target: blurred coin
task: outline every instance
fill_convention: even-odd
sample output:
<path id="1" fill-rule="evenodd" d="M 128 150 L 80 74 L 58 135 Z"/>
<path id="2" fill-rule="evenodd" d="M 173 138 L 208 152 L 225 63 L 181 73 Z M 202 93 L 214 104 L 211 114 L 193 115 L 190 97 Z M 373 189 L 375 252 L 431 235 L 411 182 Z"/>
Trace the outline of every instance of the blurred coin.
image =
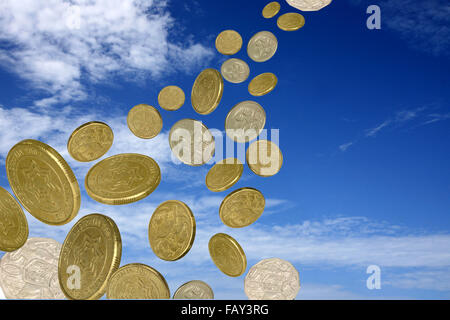
<path id="1" fill-rule="evenodd" d="M 1 187 L 0 188 L 0 251 L 5 251 L 10 252 L 18 249 L 24 245 L 28 237 L 29 231 L 27 219 L 21 207 L 10 193 Z"/>
<path id="2" fill-rule="evenodd" d="M 206 185 L 208 189 L 214 192 L 220 192 L 228 189 L 234 185 L 241 178 L 243 171 L 243 165 L 238 159 L 232 158 L 227 158 L 217 163 L 211 168 L 207 174 L 206 179 Z"/>
<path id="3" fill-rule="evenodd" d="M 216 48 L 219 52 L 225 55 L 233 55 L 240 51 L 241 48 L 243 43 L 241 35 L 237 32 L 233 30 L 225 30 L 218 35 L 215 42 Z"/>
<path id="4" fill-rule="evenodd" d="M 253 61 L 258 62 L 264 62 L 268 60 L 273 57 L 277 50 L 278 44 L 277 39 L 274 34 L 268 31 L 261 31 L 254 35 L 249 41 L 247 49 L 248 55 Z"/>
<path id="5" fill-rule="evenodd" d="M 232 108 L 227 115 L 225 122 L 225 129 L 228 136 L 233 140 L 240 143 L 248 142 L 257 138 L 264 128 L 266 120 L 266 115 L 264 109 L 257 102 L 251 101 L 245 101 L 240 103 L 239 103 Z"/>
<path id="6" fill-rule="evenodd" d="M 283 162 L 283 157 L 281 152 L 278 146 L 272 142 L 267 140 L 259 140 L 252 143 L 247 150 L 246 155 L 246 160 L 249 167 L 254 173 L 260 176 L 265 177 L 273 176 L 279 172 L 282 166 Z"/>
<path id="7" fill-rule="evenodd" d="M 210 255 L 213 261 L 218 268 L 225 274 L 231 277 L 237 277 L 243 274 L 246 270 L 247 262 L 245 254 L 243 250 L 239 244 L 235 239 L 228 235 L 223 233 L 218 233 L 211 238 L 209 242 L 209 249 Z"/>
<path id="8" fill-rule="evenodd" d="M 144 104 L 139 104 L 134 107 L 129 111 L 127 119 L 127 123 L 129 128 L 134 135 L 140 138 L 145 139 L 150 139 L 155 137 L 159 134 L 162 129 L 163 125 L 162 118 L 158 110 L 152 106 Z"/>
<path id="9" fill-rule="evenodd" d="M 213 291 L 210 286 L 206 283 L 202 281 L 198 280 L 194 280 L 186 283 L 179 287 L 174 294 L 173 299 L 214 299 L 214 295 Z"/>
<path id="10" fill-rule="evenodd" d="M 277 21 L 277 24 L 280 29 L 286 31 L 294 31 L 299 29 L 303 27 L 305 23 L 305 19 L 304 18 L 301 14 L 295 13 L 286 13 L 279 17 Z"/>
<path id="11" fill-rule="evenodd" d="M 276 76 L 272 73 L 263 73 L 253 78 L 249 84 L 248 89 L 250 94 L 254 96 L 262 96 L 270 92 L 276 87 L 278 80 Z"/>
<path id="12" fill-rule="evenodd" d="M 275 1 L 267 4 L 263 9 L 262 13 L 263 17 L 268 19 L 271 18 L 272 18 L 277 15 L 281 8 L 280 3 L 279 3 Z"/>
<path id="13" fill-rule="evenodd" d="M 287 3 L 291 6 L 302 11 L 317 11 L 329 5 L 332 1 L 333 0 L 286 0 Z"/>
<path id="14" fill-rule="evenodd" d="M 250 70 L 248 65 L 244 60 L 232 58 L 227 60 L 222 64 L 221 69 L 222 76 L 228 81 L 232 83 L 241 83 L 248 79 L 250 72 Z"/>
<path id="15" fill-rule="evenodd" d="M 223 79 L 219 71 L 210 68 L 204 70 L 199 74 L 194 83 L 192 88 L 191 97 L 191 102 L 193 107 L 196 112 L 200 114 L 205 115 L 212 113 L 217 107 L 222 99 L 224 83 L 223 84 Z"/>
<path id="16" fill-rule="evenodd" d="M 165 87 L 161 90 L 158 96 L 158 102 L 161 108 L 169 111 L 173 111 L 177 110 L 183 106 L 185 102 L 185 95 L 183 90 L 177 86 L 172 86 Z"/>

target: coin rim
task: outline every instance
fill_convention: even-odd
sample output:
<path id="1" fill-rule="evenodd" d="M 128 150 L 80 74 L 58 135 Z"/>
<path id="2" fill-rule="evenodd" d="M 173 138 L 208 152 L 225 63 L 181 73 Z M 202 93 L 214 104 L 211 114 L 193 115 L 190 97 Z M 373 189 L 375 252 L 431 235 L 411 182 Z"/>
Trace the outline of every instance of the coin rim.
<path id="1" fill-rule="evenodd" d="M 278 80 L 277 76 L 273 73 L 269 72 L 265 72 L 254 77 L 250 82 L 248 86 L 248 90 L 251 95 L 256 97 L 263 96 L 273 91 L 276 87 L 278 83 Z M 270 84 L 272 84 L 265 89 L 266 90 L 259 92 L 250 87 L 254 86 L 254 81 L 260 80 L 258 79 L 261 77 L 265 75 L 269 75 L 271 76 L 271 80 Z"/>
<path id="2" fill-rule="evenodd" d="M 178 298 L 176 297 L 178 292 L 184 287 L 191 283 L 201 283 L 205 285 L 209 290 L 211 294 L 212 297 L 204 300 L 213 300 L 214 298 L 214 293 L 211 287 L 205 282 L 201 280 L 192 280 L 185 283 L 178 287 L 178 288 L 173 295 L 172 299 L 174 299 L 189 300 L 185 298 Z"/>
<path id="3" fill-rule="evenodd" d="M 213 68 L 209 68 L 202 70 L 198 75 L 195 80 L 191 90 L 191 103 L 194 110 L 195 111 L 199 114 L 203 115 L 207 115 L 213 112 L 219 105 L 223 96 L 224 86 L 224 81 L 222 76 L 220 72 L 217 70 Z M 211 71 L 219 78 L 219 91 L 214 102 L 213 103 L 206 111 L 202 112 L 199 111 L 196 105 L 193 100 L 193 96 L 194 88 L 195 88 L 197 84 L 198 86 L 197 81 L 202 74 Z"/>
<path id="4" fill-rule="evenodd" d="M 261 139 L 263 140 L 257 140 L 252 142 L 247 149 L 246 154 L 246 162 L 251 171 L 257 175 L 261 177 L 271 177 L 279 173 L 282 167 L 284 160 L 281 150 L 278 145 L 271 141 L 266 139 Z M 280 158 L 281 156 L 281 161 L 280 165 L 278 169 L 274 174 L 268 175 L 264 175 L 257 172 L 255 170 L 253 166 L 253 164 L 250 164 L 249 159 L 249 150 L 252 146 L 254 144 L 260 142 L 265 142 L 265 141 L 276 146 L 279 152 Z"/>
<path id="5" fill-rule="evenodd" d="M 169 85 L 161 89 L 158 95 L 158 103 L 161 108 L 167 111 L 175 111 L 179 109 L 185 104 L 186 96 L 183 90 L 179 86 L 173 85 Z M 181 92 L 183 96 L 183 99 L 182 104 L 174 108 L 168 108 L 164 107 L 161 103 L 161 93 L 168 88 L 175 88 Z"/>
<path id="6" fill-rule="evenodd" d="M 262 30 L 264 31 L 260 31 L 253 35 L 250 39 L 247 46 L 247 54 L 250 59 L 255 62 L 261 63 L 265 62 L 269 60 L 275 55 L 278 50 L 278 40 L 276 36 L 271 32 L 270 31 Z M 274 52 L 271 56 L 266 59 L 262 60 L 256 60 L 250 55 L 249 48 L 250 50 L 250 45 L 255 37 L 262 33 L 266 33 L 270 34 L 273 39 L 275 39 L 276 44 Z"/>
<path id="7" fill-rule="evenodd" d="M 244 168 L 243 164 L 239 159 L 235 158 L 227 158 L 218 162 L 212 167 L 209 170 L 205 178 L 205 183 L 208 189 L 213 192 L 221 192 L 226 190 L 230 188 L 239 181 L 242 176 Z M 210 173 L 217 165 L 221 165 L 226 164 L 227 160 L 231 159 L 235 160 L 239 163 L 233 163 L 230 165 L 236 165 L 240 167 L 240 169 L 238 175 L 235 175 L 231 182 L 220 187 L 216 189 L 212 188 L 208 183 L 208 177 Z"/>
<path id="8" fill-rule="evenodd" d="M 328 6 L 332 3 L 332 0 L 329 0 L 329 3 L 317 9 L 313 8 L 308 8 L 302 7 L 301 8 L 299 4 L 295 3 L 295 0 L 294 1 L 290 0 L 286 0 L 287 3 L 292 7 L 301 11 L 308 12 L 318 11 L 323 9 L 324 8 Z"/>
<path id="9" fill-rule="evenodd" d="M 281 8 L 280 2 L 274 1 L 267 4 L 266 5 L 263 9 L 262 12 L 262 16 L 267 19 L 270 19 L 276 16 L 279 12 Z M 270 5 L 274 5 L 278 7 L 277 8 L 275 11 L 269 11 L 269 14 L 267 14 L 267 11 L 270 9 L 268 8 Z"/>
<path id="10" fill-rule="evenodd" d="M 249 78 L 250 74 L 250 68 L 247 63 L 243 60 L 238 58 L 229 58 L 222 63 L 221 67 L 220 72 L 223 78 L 224 79 L 229 82 L 235 84 L 243 83 L 244 82 Z M 241 81 L 232 81 L 228 79 L 227 79 L 223 73 L 223 68 L 225 64 L 226 63 L 231 61 L 232 60 L 236 60 L 240 62 L 243 62 L 246 67 L 248 71 L 248 73 L 245 79 Z"/>
<path id="11" fill-rule="evenodd" d="M 238 143 L 247 143 L 254 140 L 258 138 L 261 133 L 264 129 L 265 125 L 266 125 L 267 117 L 266 113 L 264 109 L 258 102 L 251 100 L 247 100 L 240 102 L 233 106 L 227 114 L 226 118 L 225 119 L 225 131 L 228 137 L 232 140 Z M 257 136 L 255 138 L 251 139 L 250 139 L 246 136 L 244 141 L 240 141 L 236 140 L 236 137 L 233 137 L 228 134 L 227 122 L 232 111 L 241 104 L 246 103 L 249 102 L 255 103 L 260 107 L 263 112 L 264 118 L 264 123 L 262 127 L 259 131 Z"/>
<path id="12" fill-rule="evenodd" d="M 278 17 L 277 22 L 277 24 L 278 28 L 284 31 L 295 31 L 300 29 L 304 26 L 306 22 L 304 16 L 296 12 L 288 12 Z M 299 26 L 298 25 L 290 28 L 282 25 L 280 22 L 280 19 L 287 16 L 300 16 L 303 20 L 303 24 Z"/>
<path id="13" fill-rule="evenodd" d="M 217 233 L 211 237 L 208 244 L 208 247 L 211 259 L 218 269 L 225 274 L 231 277 L 238 277 L 244 274 L 247 267 L 247 259 L 244 251 L 238 242 L 238 241 L 229 235 L 224 233 Z M 211 240 L 215 237 L 222 237 L 229 241 L 235 248 L 238 252 L 241 259 L 242 265 L 242 269 L 240 273 L 236 275 L 233 275 L 228 272 L 226 272 L 219 267 L 216 263 L 211 253 Z"/>
<path id="14" fill-rule="evenodd" d="M 230 29 L 226 29 L 219 33 L 217 37 L 216 36 L 215 44 L 216 50 L 223 55 L 230 56 L 237 54 L 242 48 L 243 44 L 243 39 L 239 32 L 235 31 L 237 30 Z M 232 53 L 225 53 L 222 51 L 220 51 L 218 45 L 217 45 L 219 37 L 226 32 L 230 32 L 234 33 L 238 35 L 240 39 L 240 45 L 237 51 L 232 51 Z"/>
<path id="15" fill-rule="evenodd" d="M 154 138 L 159 135 L 163 128 L 163 120 L 161 115 L 159 111 L 154 106 L 146 104 L 138 104 L 131 108 L 127 116 L 127 125 L 129 129 L 135 136 L 139 138 L 148 140 Z M 161 126 L 156 134 L 145 136 L 146 135 L 141 135 L 136 132 L 131 128 L 130 123 L 130 115 L 132 111 L 136 108 L 141 106 L 150 107 L 148 108 L 153 108 L 156 113 L 157 116 L 160 121 Z"/>

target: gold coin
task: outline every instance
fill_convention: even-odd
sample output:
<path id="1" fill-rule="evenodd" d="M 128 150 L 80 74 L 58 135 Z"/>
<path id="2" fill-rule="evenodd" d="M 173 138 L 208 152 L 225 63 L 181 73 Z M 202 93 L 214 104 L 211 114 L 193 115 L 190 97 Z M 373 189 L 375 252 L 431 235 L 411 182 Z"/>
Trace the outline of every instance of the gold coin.
<path id="1" fill-rule="evenodd" d="M 223 233 L 218 233 L 211 238 L 209 242 L 209 252 L 212 259 L 216 266 L 224 273 L 229 276 L 233 277 L 237 277 L 243 274 L 246 270 L 247 262 L 245 254 L 243 250 L 239 244 L 235 239 L 228 235 Z"/>
<path id="2" fill-rule="evenodd" d="M 256 221 L 263 213 L 265 206 L 265 199 L 261 192 L 252 188 L 241 188 L 230 193 L 223 201 L 219 209 L 219 214 L 223 223 L 228 226 L 234 228 L 240 228 L 248 226 Z"/>
<path id="3" fill-rule="evenodd" d="M 257 76 L 253 79 L 251 81 L 248 86 L 249 93 L 254 96 L 262 96 L 270 92 L 276 87 L 278 80 L 276 76 L 272 73 L 264 73 Z"/>
<path id="4" fill-rule="evenodd" d="M 257 102 L 251 101 L 245 101 L 240 103 L 239 103 L 231 109 L 227 115 L 225 122 L 225 126 L 226 134 L 233 140 L 240 143 L 245 143 L 257 138 L 264 128 L 266 120 L 266 115 L 264 109 Z"/>
<path id="5" fill-rule="evenodd" d="M 219 71 L 211 68 L 203 70 L 196 79 L 192 88 L 191 97 L 191 102 L 194 109 L 198 113 L 204 115 L 210 114 L 216 109 L 220 102 L 223 94 L 224 82 L 222 77 Z"/>
<path id="6" fill-rule="evenodd" d="M 242 47 L 243 41 L 241 35 L 237 32 L 233 30 L 225 30 L 218 35 L 216 39 L 215 44 L 217 49 L 221 54 L 228 55 L 233 55 L 240 51 Z"/>
<path id="7" fill-rule="evenodd" d="M 234 185 L 241 178 L 243 171 L 243 165 L 238 159 L 232 158 L 227 158 L 215 164 L 209 171 L 206 176 L 206 185 L 208 189 L 214 192 L 219 192 L 224 191 L 228 189 Z"/>
<path id="8" fill-rule="evenodd" d="M 177 86 L 167 86 L 161 90 L 158 96 L 158 102 L 161 108 L 169 111 L 173 111 L 177 110 L 183 106 L 185 102 L 185 95 L 183 90 Z"/>
<path id="9" fill-rule="evenodd" d="M 148 196 L 156 189 L 160 182 L 161 178 L 160 169 L 156 161 L 147 156 L 139 154 L 120 154 L 105 159 L 98 163 L 89 170 L 85 180 L 85 187 L 88 194 L 91 198 L 103 204 L 116 205 L 126 204 L 138 201 Z"/>
<path id="10" fill-rule="evenodd" d="M 275 1 L 267 4 L 263 9 L 262 13 L 263 17 L 268 19 L 271 18 L 272 18 L 277 15 L 280 10 L 281 7 L 279 3 Z"/>
<path id="11" fill-rule="evenodd" d="M 254 173 L 260 176 L 265 177 L 273 176 L 279 172 L 282 166 L 283 161 L 283 157 L 281 151 L 277 145 L 270 141 L 266 140 L 259 140 L 252 143 L 247 150 L 246 155 L 246 160 L 249 167 Z"/>
<path id="12" fill-rule="evenodd" d="M 139 104 L 132 108 L 129 112 L 127 119 L 127 123 L 129 128 L 134 135 L 140 138 L 145 139 L 150 139 L 155 137 L 159 134 L 162 129 L 163 125 L 162 118 L 160 114 L 157 109 L 152 106 L 144 104 Z"/>
<path id="13" fill-rule="evenodd" d="M 25 140 L 15 145 L 9 152 L 6 159 L 6 169 L 9 182 L 14 193 L 24 208 L 37 219 L 47 224 L 54 225 L 62 225 L 71 221 L 77 214 L 79 210 L 81 198 L 79 185 L 73 172 L 62 156 L 55 150 L 49 146 L 37 140 Z"/>
<path id="14" fill-rule="evenodd" d="M 109 283 L 106 295 L 108 299 L 170 299 L 170 290 L 166 281 L 162 275 L 156 270 L 146 265 L 138 263 L 132 263 L 119 268 L 112 276 Z"/>
<path id="15" fill-rule="evenodd" d="M 161 259 L 169 261 L 174 261 L 179 259 L 186 255 L 192 246 L 194 241 L 196 230 L 196 225 L 194 215 L 188 206 L 183 202 L 175 200 L 169 200 L 159 205 L 155 210 L 149 222 L 148 233 L 150 245 L 155 254 Z"/>
<path id="16" fill-rule="evenodd" d="M 178 288 L 174 294 L 173 299 L 214 299 L 214 294 L 212 288 L 206 283 L 202 281 L 198 280 L 193 280 L 184 284 Z"/>
<path id="17" fill-rule="evenodd" d="M 88 162 L 96 160 L 103 156 L 109 150 L 113 143 L 114 137 L 112 129 L 105 123 L 95 121 L 93 122 L 89 122 L 79 127 L 73 132 L 68 141 L 67 148 L 70 155 L 76 160 L 82 162 Z"/>
<path id="18" fill-rule="evenodd" d="M 28 237 L 29 233 L 28 223 L 25 215 L 21 207 L 10 193 L 1 187 L 0 188 L 0 251 L 12 252 L 22 247 L 25 243 Z"/>
<path id="19" fill-rule="evenodd" d="M 122 245 L 120 233 L 114 221 L 109 217 L 99 214 L 90 214 L 80 219 L 72 228 L 67 235 L 62 247 L 59 259 L 58 268 L 58 275 L 60 286 L 67 298 L 77 300 L 92 300 L 101 298 L 106 291 L 108 281 L 113 273 L 116 271 L 120 264 L 122 249 Z"/>
<path id="20" fill-rule="evenodd" d="M 302 15 L 298 13 L 287 13 L 280 16 L 277 21 L 277 24 L 280 29 L 286 31 L 294 31 L 299 29 L 303 27 L 305 23 L 305 19 L 304 19 L 303 15 Z"/>

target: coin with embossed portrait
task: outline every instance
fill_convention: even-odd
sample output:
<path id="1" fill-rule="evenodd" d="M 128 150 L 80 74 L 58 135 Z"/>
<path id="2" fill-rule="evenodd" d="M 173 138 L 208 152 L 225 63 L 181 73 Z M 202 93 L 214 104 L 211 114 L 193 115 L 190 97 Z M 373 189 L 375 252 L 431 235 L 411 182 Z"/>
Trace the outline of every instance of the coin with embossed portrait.
<path id="1" fill-rule="evenodd" d="M 272 58 L 276 52 L 278 47 L 278 41 L 274 34 L 268 31 L 262 31 L 255 34 L 250 40 L 247 47 L 247 51 L 248 55 L 253 61 L 258 62 L 264 62 Z"/>
<path id="2" fill-rule="evenodd" d="M 243 165 L 238 159 L 234 158 L 228 158 L 220 161 L 213 166 L 208 172 L 205 179 L 206 185 L 208 189 L 214 192 L 219 192 L 224 191 L 228 189 L 238 182 L 242 175 L 243 171 Z"/>
<path id="3" fill-rule="evenodd" d="M 186 283 L 182 285 L 178 288 L 174 294 L 173 299 L 214 299 L 214 294 L 212 288 L 206 283 L 202 281 L 198 280 L 194 280 Z"/>
<path id="4" fill-rule="evenodd" d="M 218 70 L 210 68 L 204 70 L 199 74 L 194 82 L 191 93 L 191 103 L 193 107 L 196 112 L 202 115 L 206 115 L 212 113 L 218 106 L 222 98 L 224 86 L 223 78 Z"/>
<path id="5" fill-rule="evenodd" d="M 235 239 L 228 235 L 223 233 L 219 233 L 212 236 L 210 240 L 208 246 L 210 255 L 214 263 L 220 271 L 227 275 L 231 277 L 237 277 L 241 275 L 245 272 L 247 264 L 246 256 L 244 251 L 240 245 Z"/>
<path id="6" fill-rule="evenodd" d="M 274 143 L 270 141 L 266 140 L 258 140 L 249 145 L 246 154 L 246 160 L 249 167 L 254 173 L 260 176 L 265 177 L 269 177 L 274 175 L 278 173 L 281 169 L 283 162 L 283 157 L 281 151 L 278 146 Z"/>
<path id="7" fill-rule="evenodd" d="M 218 35 L 215 42 L 216 48 L 219 52 L 225 55 L 233 55 L 240 51 L 242 47 L 243 42 L 242 38 L 240 34 L 234 30 L 225 30 Z"/>
<path id="8" fill-rule="evenodd" d="M 21 207 L 10 193 L 1 187 L 0 188 L 0 251 L 5 251 L 10 252 L 18 249 L 24 245 L 28 237 L 29 231 L 27 219 Z"/>
<path id="9" fill-rule="evenodd" d="M 150 139 L 156 137 L 160 132 L 162 130 L 163 124 L 162 118 L 158 110 L 152 106 L 145 104 L 140 104 L 133 107 L 129 112 L 127 118 L 127 123 L 130 130 L 134 135 L 140 138 L 145 139 Z"/>
<path id="10" fill-rule="evenodd" d="M 241 83 L 245 81 L 249 77 L 250 71 L 248 64 L 244 61 L 240 59 L 232 58 L 227 60 L 222 64 L 221 69 L 221 74 L 223 75 L 224 79 L 232 83 Z"/>
<path id="11" fill-rule="evenodd" d="M 332 1 L 333 0 L 286 0 L 287 3 L 291 6 L 302 11 L 317 11 L 329 5 Z"/>
<path id="12" fill-rule="evenodd" d="M 266 120 L 266 115 L 264 110 L 261 105 L 254 101 L 243 101 L 234 106 L 229 112 L 226 117 L 225 124 L 225 130 L 227 135 L 233 140 L 240 143 L 248 142 L 257 138 L 264 128 Z"/>
<path id="13" fill-rule="evenodd" d="M 158 98 L 158 102 L 160 107 L 168 111 L 173 111 L 177 110 L 183 106 L 185 102 L 185 96 L 184 92 L 181 88 L 177 86 L 172 85 L 164 88 L 159 92 Z"/>

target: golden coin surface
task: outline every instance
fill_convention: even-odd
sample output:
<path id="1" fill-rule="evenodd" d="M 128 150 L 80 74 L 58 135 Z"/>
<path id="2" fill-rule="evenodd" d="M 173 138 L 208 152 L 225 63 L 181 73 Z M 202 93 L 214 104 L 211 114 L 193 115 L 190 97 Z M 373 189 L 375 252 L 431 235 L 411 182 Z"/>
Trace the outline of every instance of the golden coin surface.
<path id="1" fill-rule="evenodd" d="M 208 189 L 214 192 L 219 192 L 224 191 L 228 189 L 234 185 L 241 178 L 243 171 L 243 165 L 238 159 L 232 158 L 227 158 L 215 164 L 209 171 L 206 176 L 206 185 Z"/>
<path id="2" fill-rule="evenodd" d="M 167 261 L 174 261 L 179 259 L 186 255 L 192 246 L 195 238 L 196 226 L 194 215 L 188 206 L 183 202 L 176 200 L 169 200 L 159 205 L 155 210 L 149 222 L 148 233 L 150 245 L 155 254 L 160 258 Z"/>
<path id="3" fill-rule="evenodd" d="M 129 111 L 127 119 L 127 123 L 129 128 L 134 135 L 140 138 L 145 139 L 150 139 L 155 137 L 159 134 L 162 129 L 163 125 L 162 118 L 158 110 L 152 106 L 144 104 L 139 104 L 134 107 Z"/>
<path id="4" fill-rule="evenodd" d="M 73 132 L 68 141 L 67 148 L 70 155 L 76 160 L 82 162 L 89 162 L 98 159 L 108 152 L 113 143 L 114 135 L 112 130 L 106 123 L 94 121 L 82 125 Z"/>
<path id="5" fill-rule="evenodd" d="M 167 283 L 163 276 L 156 270 L 146 265 L 138 263 L 132 263 L 119 268 L 112 276 L 109 282 L 107 293 L 107 299 L 170 299 L 170 291 Z"/>
<path id="6" fill-rule="evenodd" d="M 158 96 L 158 102 L 160 107 L 168 111 L 173 111 L 177 110 L 183 106 L 185 102 L 185 94 L 183 90 L 177 86 L 172 85 L 166 87 L 161 90 Z"/>
<path id="7" fill-rule="evenodd" d="M 261 31 L 254 35 L 250 40 L 248 44 L 247 51 L 248 55 L 253 61 L 258 62 L 264 62 L 272 58 L 276 52 L 278 47 L 278 41 L 274 34 L 268 31 Z"/>
<path id="8" fill-rule="evenodd" d="M 304 19 L 303 15 L 302 15 L 298 13 L 286 13 L 279 17 L 277 21 L 277 24 L 280 29 L 286 31 L 294 31 L 299 29 L 303 27 L 305 23 L 305 19 Z"/>
<path id="9" fill-rule="evenodd" d="M 215 150 L 215 141 L 213 136 L 209 129 L 201 122 L 193 119 L 182 119 L 173 125 L 169 133 L 169 145 L 174 155 L 182 162 L 191 166 L 200 166 L 205 164 L 213 157 Z"/>
<path id="10" fill-rule="evenodd" d="M 202 281 L 198 280 L 194 280 L 186 283 L 179 287 L 174 294 L 173 299 L 214 299 L 214 294 L 212 288 L 206 283 Z"/>
<path id="11" fill-rule="evenodd" d="M 265 198 L 261 192 L 252 188 L 242 188 L 232 192 L 223 200 L 219 209 L 219 214 L 223 223 L 228 226 L 234 228 L 240 228 L 248 226 L 256 221 L 263 213 L 265 206 Z"/>
<path id="12" fill-rule="evenodd" d="M 240 59 L 232 58 L 227 60 L 222 64 L 221 69 L 221 73 L 224 79 L 232 83 L 241 83 L 245 81 L 249 77 L 250 71 L 248 64 L 244 61 Z"/>
<path id="13" fill-rule="evenodd" d="M 259 140 L 252 143 L 247 150 L 246 155 L 246 160 L 249 167 L 254 173 L 260 176 L 265 177 L 269 177 L 274 175 L 278 173 L 282 167 L 283 161 L 283 157 L 281 151 L 278 146 L 274 143 L 270 141 L 266 140 Z"/>
<path id="14" fill-rule="evenodd" d="M 120 154 L 105 159 L 98 163 L 89 170 L 85 180 L 85 187 L 88 194 L 91 198 L 103 204 L 116 205 L 126 204 L 138 201 L 148 196 L 156 189 L 160 182 L 161 178 L 161 173 L 158 165 L 155 160 L 147 156 L 139 154 Z"/>
<path id="15" fill-rule="evenodd" d="M 251 81 L 249 84 L 248 89 L 250 94 L 254 96 L 262 96 L 270 92 L 276 87 L 278 80 L 276 76 L 272 73 L 264 73 L 257 76 L 253 79 Z"/>
<path id="16" fill-rule="evenodd" d="M 247 262 L 245 254 L 242 248 L 236 240 L 230 236 L 226 234 L 222 233 L 218 233 L 211 238 L 209 242 L 209 252 L 212 259 L 216 266 L 225 274 L 232 277 L 237 277 L 243 274 L 246 270 Z"/>
<path id="17" fill-rule="evenodd" d="M 121 236 L 115 222 L 109 217 L 99 214 L 90 214 L 80 219 L 72 228 L 67 235 L 62 247 L 59 259 L 58 268 L 58 277 L 61 288 L 67 298 L 77 300 L 92 300 L 101 298 L 106 291 L 108 281 L 113 273 L 116 271 L 120 264 L 122 248 Z"/>
<path id="18" fill-rule="evenodd" d="M 225 30 L 218 35 L 215 42 L 216 48 L 221 54 L 228 55 L 233 55 L 240 51 L 242 47 L 243 41 L 241 35 L 237 32 L 233 30 Z"/>
<path id="19" fill-rule="evenodd" d="M 15 145 L 9 152 L 6 159 L 6 169 L 9 182 L 14 193 L 20 202 L 30 214 L 39 220 L 50 225 L 62 225 L 71 221 L 77 214 L 79 210 L 81 198 L 79 185 L 73 172 L 62 156 L 55 150 L 51 147 L 37 140 L 24 140 Z"/>
<path id="20" fill-rule="evenodd" d="M 240 103 L 239 103 L 231 109 L 227 115 L 225 122 L 225 129 L 228 136 L 233 140 L 240 143 L 248 142 L 257 138 L 264 128 L 266 120 L 266 115 L 264 109 L 257 102 L 251 101 L 245 101 Z"/>
<path id="21" fill-rule="evenodd" d="M 29 233 L 28 223 L 25 215 L 21 207 L 10 193 L 1 187 L 0 188 L 0 251 L 5 251 L 9 252 L 17 250 L 24 245 L 28 237 Z"/>
<path id="22" fill-rule="evenodd" d="M 263 9 L 262 13 L 263 17 L 268 19 L 271 18 L 272 18 L 277 15 L 280 10 L 281 6 L 279 2 L 274 1 L 267 4 Z"/>
<path id="23" fill-rule="evenodd" d="M 191 97 L 191 102 L 194 109 L 198 113 L 204 115 L 210 114 L 216 109 L 220 102 L 223 94 L 224 82 L 220 72 L 211 68 L 209 68 L 204 70 L 199 74 L 194 83 L 192 88 Z"/>

